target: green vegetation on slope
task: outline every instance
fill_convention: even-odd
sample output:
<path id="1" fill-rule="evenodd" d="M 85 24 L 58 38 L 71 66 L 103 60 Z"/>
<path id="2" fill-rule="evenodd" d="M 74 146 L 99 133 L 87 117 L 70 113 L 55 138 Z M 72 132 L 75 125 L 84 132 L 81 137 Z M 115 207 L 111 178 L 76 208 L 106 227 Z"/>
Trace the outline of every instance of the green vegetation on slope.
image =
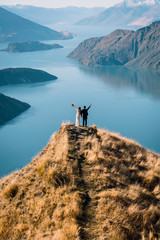
<path id="1" fill-rule="evenodd" d="M 135 239 L 158 239 L 160 230 L 159 216 L 159 212 L 160 187 L 159 182 L 160 170 L 159 166 L 160 162 L 160 156 L 143 148 L 136 143 L 130 140 L 97 128 L 95 126 L 86 128 L 76 128 L 73 124 L 62 125 L 58 133 L 53 135 L 49 143 L 37 157 L 26 167 L 5 177 L 0 180 L 0 239 L 6 240 L 11 239 L 31 239 L 76 240 L 80 239 L 93 240 L 107 239 L 118 240 L 126 239 L 130 240 Z"/>

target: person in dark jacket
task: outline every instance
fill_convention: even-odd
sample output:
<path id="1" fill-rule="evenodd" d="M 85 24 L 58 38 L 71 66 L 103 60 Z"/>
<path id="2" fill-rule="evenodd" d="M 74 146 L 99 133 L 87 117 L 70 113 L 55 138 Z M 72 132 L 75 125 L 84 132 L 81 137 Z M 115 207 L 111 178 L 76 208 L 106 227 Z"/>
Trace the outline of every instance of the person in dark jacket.
<path id="1" fill-rule="evenodd" d="M 87 123 L 88 111 L 90 109 L 91 105 L 91 103 L 87 109 L 85 105 L 83 109 L 81 112 L 83 119 L 83 126 L 87 127 Z"/>

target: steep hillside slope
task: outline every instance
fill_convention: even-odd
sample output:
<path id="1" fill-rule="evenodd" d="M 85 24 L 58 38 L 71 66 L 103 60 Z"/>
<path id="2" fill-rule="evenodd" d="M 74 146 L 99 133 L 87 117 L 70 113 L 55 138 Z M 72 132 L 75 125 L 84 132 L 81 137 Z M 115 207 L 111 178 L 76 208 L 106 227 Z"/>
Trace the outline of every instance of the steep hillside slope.
<path id="1" fill-rule="evenodd" d="M 44 40 L 65 39 L 69 39 L 73 37 L 72 34 L 66 33 L 58 32 L 46 27 L 21 17 L 4 9 L 0 7 L 0 42 L 10 42 L 19 41 L 40 40 Z"/>
<path id="2" fill-rule="evenodd" d="M 29 108 L 30 108 L 30 105 L 24 102 L 22 102 L 13 98 L 3 95 L 5 94 L 0 93 L 0 124 L 3 124 L 8 121 L 14 118 L 20 114 L 25 111 Z"/>
<path id="3" fill-rule="evenodd" d="M 78 47 L 69 54 L 68 57 L 77 59 L 79 62 L 85 65 L 112 65 L 116 64 L 117 65 L 122 65 L 121 61 L 116 60 L 115 54 L 117 49 L 118 53 L 118 56 L 122 58 L 124 56 L 123 62 L 124 60 L 125 62 L 126 56 L 123 51 L 123 53 L 119 56 L 119 49 L 118 45 L 121 39 L 121 41 L 122 41 L 124 37 L 129 36 L 132 32 L 133 31 L 125 30 L 117 30 L 104 37 L 100 37 L 92 38 L 85 40 L 81 43 L 80 43 Z M 114 48 L 116 48 L 114 53 L 112 54 Z"/>
<path id="4" fill-rule="evenodd" d="M 108 35 L 104 37 L 98 38 L 93 38 L 83 41 L 74 51 L 69 54 L 69 57 L 77 59 L 81 63 L 87 65 L 93 66 L 98 65 L 135 65 L 141 67 L 154 69 L 160 72 L 160 21 L 158 21 L 153 23 L 149 26 L 142 28 L 136 31 L 121 30 L 117 30 Z"/>
<path id="5" fill-rule="evenodd" d="M 128 139 L 123 138 L 115 134 L 96 128 L 95 126 L 86 128 L 77 128 L 73 125 L 68 124 L 62 125 L 58 133 L 53 135 L 49 143 L 38 156 L 34 158 L 30 164 L 23 169 L 1 179 L 0 184 L 0 239 L 6 240 L 11 239 L 18 240 L 22 239 L 71 240 L 86 239 L 84 240 L 120 239 L 158 239 L 160 230 L 159 214 L 160 214 L 159 206 L 160 194 L 159 187 L 160 165 L 160 156 L 145 149 L 136 143 Z"/>
<path id="6" fill-rule="evenodd" d="M 32 83 L 49 81 L 58 79 L 57 78 L 57 77 L 48 73 L 44 71 L 35 69 L 27 68 L 8 68 L 4 69 L 1 69 L 0 72 L 0 86 L 4 85 L 17 84 Z"/>
<path id="7" fill-rule="evenodd" d="M 153 6 L 147 11 L 142 15 L 141 15 L 137 18 L 133 19 L 135 20 L 131 22 L 127 25 L 130 27 L 130 26 L 137 27 L 142 27 L 148 25 L 153 22 L 156 21 L 160 20 L 160 1 L 159 4 L 157 4 Z"/>
<path id="8" fill-rule="evenodd" d="M 81 25 L 98 25 L 115 28 L 127 28 L 131 26 L 132 26 L 133 29 L 137 29 L 139 27 L 143 27 L 147 25 L 152 23 L 154 21 L 160 20 L 159 13 L 160 5 L 160 1 L 158 0 L 143 0 L 124 0 L 124 1 L 114 6 L 107 9 L 100 13 L 93 16 L 82 19 L 76 24 Z"/>

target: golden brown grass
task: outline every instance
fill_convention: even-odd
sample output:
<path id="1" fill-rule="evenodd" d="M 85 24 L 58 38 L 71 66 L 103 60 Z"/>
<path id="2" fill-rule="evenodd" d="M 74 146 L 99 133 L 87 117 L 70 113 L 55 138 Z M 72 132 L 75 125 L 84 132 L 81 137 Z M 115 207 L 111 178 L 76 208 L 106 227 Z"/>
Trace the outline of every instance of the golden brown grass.
<path id="1" fill-rule="evenodd" d="M 160 156 L 145 149 L 133 141 L 112 133 L 99 129 L 97 131 L 96 126 L 85 128 L 76 128 L 70 124 L 63 124 L 58 133 L 53 136 L 48 144 L 38 156 L 27 166 L 20 171 L 5 177 L 0 180 L 0 240 L 36 240 L 41 239 L 50 240 L 78 240 L 82 239 L 91 240 L 134 240 L 138 239 L 147 240 L 156 240 L 160 239 L 160 208 L 160 187 L 159 183 L 160 169 Z"/>

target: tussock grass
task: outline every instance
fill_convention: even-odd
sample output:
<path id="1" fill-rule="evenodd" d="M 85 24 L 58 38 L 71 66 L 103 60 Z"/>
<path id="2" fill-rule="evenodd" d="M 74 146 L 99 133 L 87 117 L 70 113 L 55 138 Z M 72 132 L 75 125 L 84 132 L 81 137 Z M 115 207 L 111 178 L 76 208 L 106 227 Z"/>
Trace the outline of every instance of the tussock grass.
<path id="1" fill-rule="evenodd" d="M 58 133 L 53 135 L 48 144 L 38 156 L 34 158 L 30 164 L 18 172 L 18 171 L 0 180 L 0 240 L 7 240 L 11 239 L 18 240 L 36 240 L 41 239 L 50 240 L 81 240 L 79 239 L 98 240 L 106 239 L 119 240 L 133 240 L 137 239 L 148 240 L 156 240 L 160 239 L 160 211 L 159 207 L 160 195 L 160 156 L 145 149 L 133 141 L 122 137 L 117 134 L 98 129 L 94 126 L 87 128 L 77 128 L 70 124 L 62 124 Z"/>
<path id="2" fill-rule="evenodd" d="M 8 185 L 2 193 L 5 198 L 7 199 L 11 199 L 15 197 L 18 192 L 18 184 L 17 184 L 13 182 L 12 183 Z"/>

